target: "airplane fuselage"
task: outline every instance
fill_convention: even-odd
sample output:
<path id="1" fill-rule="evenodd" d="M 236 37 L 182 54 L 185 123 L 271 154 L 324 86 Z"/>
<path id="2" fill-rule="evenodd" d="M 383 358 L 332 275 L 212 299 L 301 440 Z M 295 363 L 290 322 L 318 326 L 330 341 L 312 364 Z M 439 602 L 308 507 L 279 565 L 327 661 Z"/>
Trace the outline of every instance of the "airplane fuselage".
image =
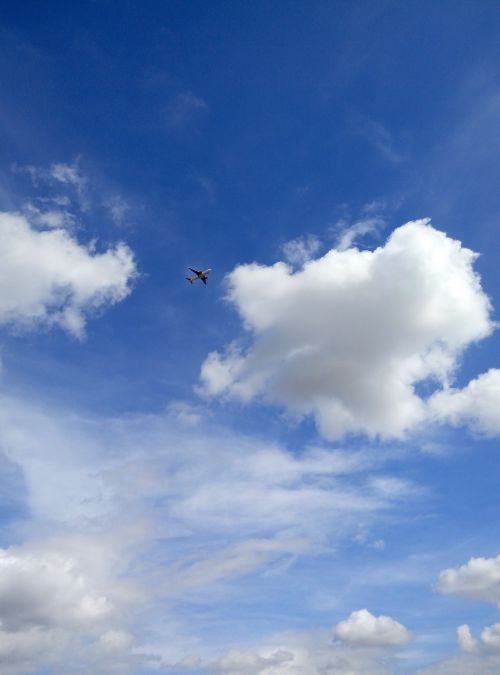
<path id="1" fill-rule="evenodd" d="M 191 284 L 195 281 L 197 280 L 201 280 L 206 286 L 207 283 L 208 275 L 211 271 L 211 269 L 210 268 L 206 270 L 203 271 L 194 269 L 195 268 L 188 268 L 197 276 L 192 276 L 186 277 L 187 281 Z"/>

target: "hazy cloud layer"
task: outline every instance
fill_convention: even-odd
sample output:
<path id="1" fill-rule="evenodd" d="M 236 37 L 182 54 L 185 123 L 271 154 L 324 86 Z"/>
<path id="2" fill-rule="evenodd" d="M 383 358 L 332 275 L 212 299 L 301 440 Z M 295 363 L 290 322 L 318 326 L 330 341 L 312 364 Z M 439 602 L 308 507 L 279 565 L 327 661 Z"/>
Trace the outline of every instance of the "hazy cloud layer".
<path id="1" fill-rule="evenodd" d="M 203 589 L 215 589 L 224 594 L 238 578 L 260 573 L 271 565 L 292 563 L 298 557 L 331 551 L 331 547 L 358 532 L 361 525 L 367 529 L 419 495 L 418 487 L 384 471 L 382 458 L 363 452 L 312 448 L 295 457 L 283 447 L 203 424 L 191 428 L 178 423 L 170 415 L 133 417 L 117 420 L 83 419 L 62 410 L 50 411 L 2 395 L 0 402 L 0 448 L 7 459 L 21 470 L 31 522 L 25 527 L 26 543 L 0 551 L 0 644 L 8 645 L 4 662 L 14 669 L 15 653 L 30 654 L 30 664 L 65 664 L 69 654 L 92 672 L 134 672 L 136 655 L 145 662 L 155 657 L 160 664 L 193 663 L 200 656 L 175 624 L 177 603 L 199 597 Z M 23 673 L 29 670 L 24 662 L 11 672 Z M 335 651 L 334 663 L 343 661 Z"/>
<path id="2" fill-rule="evenodd" d="M 399 437 L 431 416 L 426 401 L 414 390 L 418 383 L 429 379 L 438 387 L 447 386 L 464 348 L 492 333 L 494 325 L 490 317 L 490 303 L 473 268 L 476 254 L 434 228 L 424 219 L 401 226 L 392 233 L 385 245 L 373 251 L 331 250 L 322 257 L 306 262 L 301 270 L 295 272 L 282 261 L 268 267 L 254 263 L 235 268 L 228 276 L 228 297 L 239 313 L 251 341 L 247 350 L 233 342 L 223 353 L 211 352 L 201 368 L 201 390 L 208 396 L 227 394 L 247 401 L 259 395 L 298 414 L 313 414 L 323 436 L 334 439 L 350 432 L 362 432 L 372 436 Z"/>

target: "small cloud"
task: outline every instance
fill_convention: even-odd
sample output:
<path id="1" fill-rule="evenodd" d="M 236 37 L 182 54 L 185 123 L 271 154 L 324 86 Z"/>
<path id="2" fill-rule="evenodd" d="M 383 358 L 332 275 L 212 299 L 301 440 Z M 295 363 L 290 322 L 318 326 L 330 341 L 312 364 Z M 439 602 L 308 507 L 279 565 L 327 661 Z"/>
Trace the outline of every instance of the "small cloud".
<path id="1" fill-rule="evenodd" d="M 474 599 L 500 604 L 500 555 L 494 558 L 471 558 L 468 563 L 458 568 L 449 568 L 440 572 L 437 588 L 438 592 L 445 594 L 453 594 Z"/>
<path id="2" fill-rule="evenodd" d="M 291 264 L 300 266 L 312 259 L 319 250 L 321 246 L 321 241 L 314 235 L 307 235 L 307 236 L 294 239 L 287 242 L 282 246 L 282 251 L 285 258 Z"/>
<path id="3" fill-rule="evenodd" d="M 199 114 L 208 110 L 209 106 L 202 98 L 189 91 L 176 94 L 167 107 L 166 114 L 166 123 L 169 128 L 177 130 L 182 130 L 192 122 Z"/>
<path id="4" fill-rule="evenodd" d="M 41 209 L 32 203 L 27 203 L 23 210 L 28 220 L 34 225 L 40 227 L 45 227 L 50 229 L 69 228 L 74 226 L 75 222 L 74 216 L 68 211 L 57 208 Z"/>
<path id="5" fill-rule="evenodd" d="M 380 551 L 385 550 L 386 546 L 386 542 L 382 539 L 378 539 L 369 544 L 368 543 L 369 548 Z"/>
<path id="6" fill-rule="evenodd" d="M 404 626 L 390 617 L 382 615 L 378 617 L 373 616 L 367 609 L 363 609 L 352 612 L 349 618 L 337 624 L 334 631 L 335 637 L 343 642 L 347 643 L 354 646 L 371 646 L 376 647 L 398 645 L 410 640 L 410 633 Z"/>
<path id="7" fill-rule="evenodd" d="M 81 209 L 85 211 L 89 209 L 89 203 L 87 191 L 88 182 L 87 178 L 83 173 L 80 166 L 81 158 L 77 157 L 72 164 L 58 163 L 52 164 L 50 171 L 51 177 L 56 181 L 63 184 L 72 186 L 76 191 Z"/>
<path id="8" fill-rule="evenodd" d="M 26 328 L 57 325 L 77 337 L 84 337 L 86 317 L 97 310 L 121 301 L 131 292 L 131 283 L 137 274 L 133 253 L 123 242 L 101 253 L 95 253 L 90 245 L 82 245 L 66 230 L 59 227 L 41 231 L 33 227 L 31 222 L 25 216 L 9 213 L 0 213 L 0 265 L 4 272 L 4 277 L 0 287 L 0 324 Z"/>
<path id="9" fill-rule="evenodd" d="M 79 187 L 83 185 L 86 181 L 80 172 L 78 165 L 78 157 L 72 165 L 61 163 L 56 163 L 51 166 L 50 173 L 53 178 L 61 183 L 70 184 Z"/>
<path id="10" fill-rule="evenodd" d="M 119 195 L 115 195 L 105 202 L 105 206 L 108 210 L 111 217 L 113 221 L 116 225 L 123 225 L 126 214 L 130 211 L 131 207 L 130 204 Z"/>
<path id="11" fill-rule="evenodd" d="M 483 654 L 500 653 L 500 623 L 487 626 L 482 630 L 479 639 L 473 638 L 469 625 L 465 624 L 457 627 L 457 638 L 458 644 L 462 651 L 469 653 Z"/>
<path id="12" fill-rule="evenodd" d="M 195 406 L 185 401 L 173 401 L 168 405 L 167 410 L 168 414 L 177 421 L 178 424 L 183 427 L 194 427 L 200 424 L 204 416 L 200 406 Z"/>
<path id="13" fill-rule="evenodd" d="M 351 224 L 344 220 L 340 220 L 337 224 L 335 228 L 339 232 L 335 247 L 339 251 L 345 251 L 353 246 L 357 239 L 368 234 L 378 234 L 380 230 L 385 224 L 384 219 L 380 216 L 374 216 L 361 219 Z"/>
<path id="14" fill-rule="evenodd" d="M 74 161 L 70 164 L 59 162 L 54 163 L 48 168 L 29 165 L 22 166 L 12 165 L 11 169 L 14 173 L 29 174 L 34 187 L 38 187 L 42 184 L 57 184 L 71 187 L 75 190 L 80 208 L 83 212 L 89 209 L 88 187 L 88 180 L 81 169 L 81 157 L 77 156 Z M 54 199 L 61 198 L 58 194 Z M 62 199 L 69 199 L 63 196 Z"/>
<path id="15" fill-rule="evenodd" d="M 459 646 L 462 650 L 470 653 L 476 651 L 478 647 L 478 641 L 472 637 L 470 627 L 466 624 L 457 627 L 457 638 Z"/>
<path id="16" fill-rule="evenodd" d="M 387 202 L 383 199 L 375 199 L 370 202 L 366 203 L 362 208 L 362 212 L 365 214 L 379 214 L 387 210 Z"/>
<path id="17" fill-rule="evenodd" d="M 433 394 L 428 401 L 431 412 L 437 419 L 456 427 L 463 426 L 469 426 L 473 432 L 490 437 L 500 435 L 500 420 L 498 414 L 500 402 L 500 369 L 492 368 L 468 383 L 466 387 L 459 389 L 448 387 Z"/>

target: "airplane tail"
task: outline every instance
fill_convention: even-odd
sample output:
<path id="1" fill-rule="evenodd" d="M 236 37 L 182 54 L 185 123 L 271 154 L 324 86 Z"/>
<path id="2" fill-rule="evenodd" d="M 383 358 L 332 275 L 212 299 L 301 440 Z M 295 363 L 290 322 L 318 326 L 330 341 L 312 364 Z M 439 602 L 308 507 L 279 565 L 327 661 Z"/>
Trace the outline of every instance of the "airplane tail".
<path id="1" fill-rule="evenodd" d="M 194 279 L 191 277 L 186 277 L 186 280 L 191 284 L 192 284 Z"/>

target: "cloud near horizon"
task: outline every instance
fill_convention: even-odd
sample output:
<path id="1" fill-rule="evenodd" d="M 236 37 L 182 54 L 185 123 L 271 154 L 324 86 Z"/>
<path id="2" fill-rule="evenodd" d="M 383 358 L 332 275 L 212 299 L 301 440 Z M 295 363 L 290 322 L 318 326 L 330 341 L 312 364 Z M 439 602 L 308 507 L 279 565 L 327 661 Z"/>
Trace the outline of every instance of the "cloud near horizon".
<path id="1" fill-rule="evenodd" d="M 192 653 L 188 625 L 177 631 L 167 623 L 178 621 L 179 608 L 188 600 L 202 601 L 208 590 L 231 598 L 237 588 L 250 588 L 267 569 L 287 569 L 297 558 L 330 552 L 342 541 L 351 541 L 361 526 L 370 531 L 420 496 L 419 487 L 387 472 L 383 457 L 362 451 L 310 448 L 295 456 L 278 443 L 245 436 L 210 424 L 187 427 L 168 414 L 109 419 L 81 417 L 59 407 L 53 410 L 3 395 L 0 399 L 0 448 L 3 458 L 19 471 L 24 489 L 23 507 L 30 517 L 22 533 L 24 544 L 0 550 L 0 656 L 0 664 L 19 674 L 30 670 L 11 650 L 2 659 L 1 640 L 29 656 L 29 667 L 53 662 L 61 665 L 78 649 L 78 659 L 89 667 L 89 672 L 115 672 L 105 659 L 119 656 L 120 673 L 135 672 L 133 657 L 139 653 L 160 655 L 162 664 L 178 663 Z M 167 624 L 156 641 L 157 623 Z M 101 670 L 91 670 L 93 654 Z M 146 558 L 153 561 L 145 571 L 141 562 Z M 208 659 L 206 646 L 197 654 Z"/>
<path id="2" fill-rule="evenodd" d="M 325 629 L 300 633 L 289 632 L 273 636 L 264 644 L 250 648 L 234 648 L 226 652 L 213 666 L 213 670 L 219 675 L 349 675 L 365 673 L 371 675 L 387 675 L 392 671 L 391 660 L 396 654 L 395 650 L 410 639 L 410 635 L 406 628 L 390 617 L 375 617 L 365 609 L 352 613 L 348 619 L 337 624 L 333 632 L 336 639 L 332 641 L 332 632 Z"/>
<path id="3" fill-rule="evenodd" d="M 255 263 L 237 266 L 228 276 L 228 298 L 242 319 L 247 347 L 233 341 L 223 352 L 211 352 L 202 364 L 200 392 L 208 397 L 224 395 L 246 401 L 259 397 L 284 407 L 294 415 L 312 415 L 322 436 L 334 440 L 354 432 L 382 438 L 402 438 L 424 421 L 449 421 L 452 390 L 447 390 L 466 348 L 493 333 L 495 325 L 491 317 L 491 304 L 473 267 L 477 255 L 424 220 L 411 221 L 392 232 L 385 245 L 371 251 L 333 249 L 317 259 L 306 261 L 302 269 L 295 271 L 282 261 L 270 266 Z M 454 423 L 482 413 L 482 404 L 454 404 Z M 418 384 L 425 382 L 448 399 L 433 397 L 432 404 L 418 393 Z M 477 428 L 491 427 L 491 423 L 476 423 Z M 481 388 L 489 387 L 493 376 Z"/>

